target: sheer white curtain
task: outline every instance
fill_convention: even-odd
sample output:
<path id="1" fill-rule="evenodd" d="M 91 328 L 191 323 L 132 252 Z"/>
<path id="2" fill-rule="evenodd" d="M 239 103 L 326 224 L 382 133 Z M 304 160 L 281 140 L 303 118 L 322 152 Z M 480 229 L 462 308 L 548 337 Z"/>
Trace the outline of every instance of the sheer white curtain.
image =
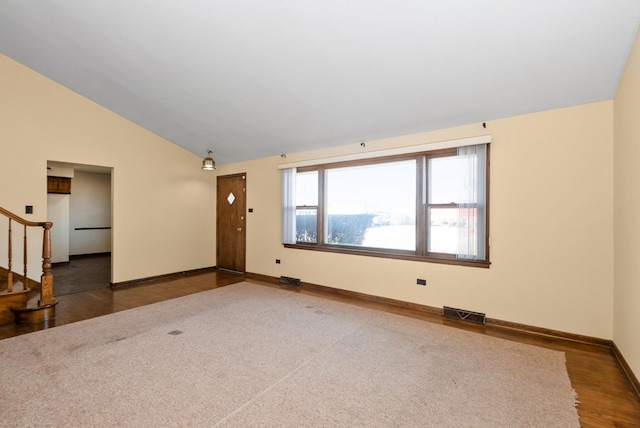
<path id="1" fill-rule="evenodd" d="M 289 168 L 287 169 L 282 169 L 282 223 L 281 227 L 282 239 L 283 244 L 296 244 L 296 188 L 295 184 L 296 178 L 296 168 Z"/>
<path id="2" fill-rule="evenodd" d="M 463 180 L 462 199 L 459 204 L 458 215 L 458 251 L 457 258 L 485 260 L 486 236 L 485 223 L 486 209 L 486 162 L 487 144 L 482 144 L 458 148 L 458 155 L 463 165 Z"/>

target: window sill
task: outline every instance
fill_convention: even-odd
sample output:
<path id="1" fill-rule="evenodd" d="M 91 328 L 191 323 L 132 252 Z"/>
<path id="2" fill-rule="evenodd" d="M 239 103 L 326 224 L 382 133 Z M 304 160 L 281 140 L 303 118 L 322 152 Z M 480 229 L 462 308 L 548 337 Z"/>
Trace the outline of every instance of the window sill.
<path id="1" fill-rule="evenodd" d="M 414 261 L 441 264 L 455 265 L 480 268 L 489 268 L 491 263 L 488 261 L 466 260 L 451 258 L 441 258 L 417 255 L 400 251 L 396 252 L 386 252 L 372 251 L 350 248 L 344 248 L 332 246 L 323 246 L 299 244 L 283 244 L 285 248 L 306 250 L 337 253 L 366 256 L 393 259 Z"/>

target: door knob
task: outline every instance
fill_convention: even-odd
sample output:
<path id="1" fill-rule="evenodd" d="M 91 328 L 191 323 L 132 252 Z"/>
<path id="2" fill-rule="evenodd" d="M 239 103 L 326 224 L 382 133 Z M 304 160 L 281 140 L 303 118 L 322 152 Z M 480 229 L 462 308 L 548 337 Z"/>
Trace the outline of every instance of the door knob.
<path id="1" fill-rule="evenodd" d="M 242 231 L 242 228 L 237 228 L 237 231 L 240 232 Z"/>

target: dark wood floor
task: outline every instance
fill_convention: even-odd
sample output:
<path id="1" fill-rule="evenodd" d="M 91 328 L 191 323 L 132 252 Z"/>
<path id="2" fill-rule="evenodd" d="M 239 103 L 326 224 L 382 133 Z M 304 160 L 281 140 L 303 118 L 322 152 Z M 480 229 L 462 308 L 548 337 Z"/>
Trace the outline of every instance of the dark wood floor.
<path id="1" fill-rule="evenodd" d="M 54 297 L 58 297 L 101 288 L 107 288 L 110 286 L 111 270 L 111 256 L 109 252 L 105 254 L 86 256 L 71 256 L 69 263 L 54 264 L 53 269 L 53 273 L 55 280 Z"/>
<path id="2" fill-rule="evenodd" d="M 527 334 L 499 327 L 479 326 L 460 321 L 445 319 L 437 315 L 422 313 L 377 302 L 365 301 L 324 291 L 302 288 L 294 291 L 357 305 L 395 313 L 482 334 L 565 352 L 569 376 L 579 399 L 578 411 L 582 427 L 640 427 L 640 402 L 617 362 L 608 348 L 601 346 L 576 343 L 564 340 Z M 218 271 L 213 271 L 196 275 L 184 275 L 178 278 L 156 280 L 136 285 L 113 289 L 106 287 L 57 296 L 58 304 L 55 319 L 47 325 L 16 327 L 17 326 L 0 327 L 0 339 L 6 338 L 87 319 L 216 288 L 246 280 L 244 276 Z M 278 286 L 267 282 L 248 280 L 266 286 Z"/>

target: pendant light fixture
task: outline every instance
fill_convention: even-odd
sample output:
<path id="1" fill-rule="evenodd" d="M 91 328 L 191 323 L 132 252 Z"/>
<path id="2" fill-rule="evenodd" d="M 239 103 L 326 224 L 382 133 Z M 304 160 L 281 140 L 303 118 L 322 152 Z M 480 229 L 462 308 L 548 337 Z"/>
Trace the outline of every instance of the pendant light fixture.
<path id="1" fill-rule="evenodd" d="M 202 169 L 208 171 L 212 171 L 216 169 L 215 161 L 211 156 L 212 152 L 211 150 L 207 150 L 208 155 L 203 160 L 202 165 Z"/>

